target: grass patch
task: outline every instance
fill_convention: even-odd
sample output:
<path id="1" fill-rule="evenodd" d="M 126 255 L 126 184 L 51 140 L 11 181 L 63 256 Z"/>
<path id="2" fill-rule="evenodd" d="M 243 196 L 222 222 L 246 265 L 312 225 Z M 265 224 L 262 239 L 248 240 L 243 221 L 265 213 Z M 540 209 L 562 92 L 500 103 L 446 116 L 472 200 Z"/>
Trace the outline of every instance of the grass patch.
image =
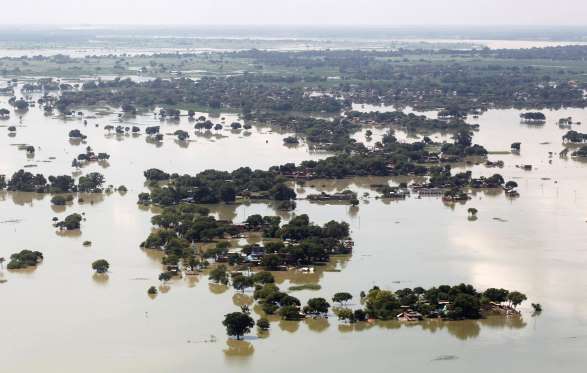
<path id="1" fill-rule="evenodd" d="M 319 290 L 321 289 L 321 285 L 317 284 L 303 284 L 305 285 L 300 285 L 290 286 L 288 289 L 291 291 L 312 290 Z"/>

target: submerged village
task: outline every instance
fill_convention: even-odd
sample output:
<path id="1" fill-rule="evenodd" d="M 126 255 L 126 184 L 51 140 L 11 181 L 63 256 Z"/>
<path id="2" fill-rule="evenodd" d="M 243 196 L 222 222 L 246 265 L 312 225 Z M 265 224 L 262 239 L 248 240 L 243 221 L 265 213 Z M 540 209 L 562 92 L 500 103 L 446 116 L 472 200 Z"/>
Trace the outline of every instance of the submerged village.
<path id="1" fill-rule="evenodd" d="M 0 205 L 13 204 L 11 215 L 25 207 L 43 211 L 44 221 L 33 220 L 52 232 L 50 239 L 39 238 L 34 246 L 23 246 L 27 239 L 19 239 L 0 254 L 2 289 L 24 281 L 34 285 L 36 275 L 57 270 L 49 264 L 55 259 L 88 276 L 107 293 L 109 286 L 123 287 L 120 277 L 133 278 L 133 293 L 155 305 L 178 292 L 207 284 L 214 295 L 231 294 L 236 301 L 217 304 L 205 324 L 220 326 L 231 340 L 255 344 L 252 335 L 269 339 L 277 326 L 322 320 L 358 330 L 379 325 L 424 325 L 431 321 L 453 325 L 480 320 L 520 320 L 541 315 L 545 300 L 531 297 L 522 281 L 506 290 L 498 277 L 476 276 L 483 283 L 446 281 L 441 266 L 433 269 L 415 254 L 415 272 L 409 281 L 391 280 L 392 273 L 377 274 L 368 267 L 353 279 L 347 267 L 364 261 L 380 270 L 385 264 L 401 266 L 405 237 L 430 249 L 435 248 L 422 229 L 434 230 L 453 218 L 466 226 L 451 235 L 467 237 L 485 219 L 508 231 L 507 210 L 518 204 L 520 213 L 531 214 L 523 199 L 544 198 L 545 185 L 558 189 L 560 180 L 578 175 L 587 156 L 587 133 L 581 132 L 581 120 L 558 112 L 571 108 L 582 111 L 587 105 L 584 59 L 587 47 L 566 46 L 557 48 L 465 51 L 433 50 L 365 51 L 355 50 L 214 52 L 197 54 L 114 55 L 73 58 L 66 56 L 0 57 L 0 132 L 4 130 L 6 162 L 0 163 Z M 545 77 L 550 67 L 518 67 L 527 60 L 574 61 L 579 65 Z M 498 115 L 501 126 L 487 144 L 485 116 Z M 115 224 L 126 227 L 122 248 L 111 230 L 106 235 L 98 229 Z M 491 238 L 484 237 L 463 258 L 479 255 Z M 61 241 L 79 251 L 69 257 L 56 249 Z M 498 137 L 505 126 L 517 127 L 511 136 Z M 6 215 L 4 224 L 19 225 L 19 219 Z M 101 240 L 106 240 L 115 251 L 101 251 Z M 210 73 L 195 77 L 188 74 L 201 68 Z M 417 227 L 428 215 L 439 217 Z M 376 215 L 362 214 L 366 209 L 377 209 Z M 459 260 L 451 256 L 446 271 Z M 547 141 L 535 135 L 548 130 Z M 133 263 L 135 255 L 149 264 Z"/>

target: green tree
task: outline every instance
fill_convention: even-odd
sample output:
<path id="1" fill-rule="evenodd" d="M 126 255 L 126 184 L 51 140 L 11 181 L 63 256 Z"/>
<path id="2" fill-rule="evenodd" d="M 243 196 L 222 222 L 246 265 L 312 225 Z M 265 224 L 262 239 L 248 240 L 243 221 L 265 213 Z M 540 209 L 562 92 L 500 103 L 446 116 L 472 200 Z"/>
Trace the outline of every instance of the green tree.
<path id="1" fill-rule="evenodd" d="M 455 298 L 453 302 L 450 306 L 448 316 L 451 319 L 478 319 L 480 316 L 480 305 L 479 298 L 473 295 L 464 293 L 459 293 Z"/>
<path id="2" fill-rule="evenodd" d="M 224 285 L 228 284 L 228 278 L 227 267 L 224 265 L 219 265 L 211 271 L 209 275 L 209 279 L 214 282 L 224 284 Z"/>
<path id="3" fill-rule="evenodd" d="M 335 310 L 335 312 L 339 320 L 341 320 L 349 322 L 354 322 L 354 314 L 352 310 L 348 308 L 340 308 Z"/>
<path id="4" fill-rule="evenodd" d="M 514 308 L 521 304 L 522 303 L 527 299 L 526 295 L 520 292 L 516 291 L 513 291 L 508 294 L 507 299 L 514 307 Z"/>
<path id="5" fill-rule="evenodd" d="M 278 269 L 278 267 L 282 264 L 282 260 L 279 255 L 275 254 L 269 254 L 264 256 L 263 256 L 261 261 L 261 265 L 269 269 Z"/>
<path id="6" fill-rule="evenodd" d="M 98 273 L 106 273 L 109 269 L 110 265 L 109 265 L 108 261 L 107 261 L 103 259 L 101 259 L 94 261 L 92 264 L 92 269 L 96 271 Z"/>
<path id="7" fill-rule="evenodd" d="M 291 188 L 282 183 L 280 183 L 276 185 L 270 190 L 270 193 L 273 199 L 280 201 L 296 199 L 296 195 L 295 191 Z"/>
<path id="8" fill-rule="evenodd" d="M 269 330 L 270 326 L 270 323 L 268 319 L 264 318 L 261 318 L 257 320 L 256 324 L 258 328 L 262 331 L 266 331 Z"/>
<path id="9" fill-rule="evenodd" d="M 169 272 L 163 272 L 159 275 L 158 280 L 164 283 L 165 283 L 170 280 L 171 280 L 172 276 Z"/>
<path id="10" fill-rule="evenodd" d="M 252 277 L 254 282 L 256 283 L 260 283 L 265 284 L 272 283 L 276 282 L 274 277 L 270 272 L 266 271 L 256 272 Z"/>
<path id="11" fill-rule="evenodd" d="M 280 308 L 278 312 L 281 317 L 285 320 L 296 321 L 301 319 L 303 317 L 301 316 L 299 307 L 294 305 L 287 305 L 289 306 L 284 306 Z"/>
<path id="12" fill-rule="evenodd" d="M 352 299 L 353 297 L 350 293 L 346 292 L 341 292 L 334 294 L 333 299 L 332 297 L 333 302 L 339 303 L 341 304 L 348 301 Z"/>
<path id="13" fill-rule="evenodd" d="M 307 306 L 304 307 L 304 313 L 309 314 L 319 315 L 320 314 L 327 314 L 330 307 L 330 304 L 323 298 L 312 298 L 308 300 Z"/>
<path id="14" fill-rule="evenodd" d="M 239 341 L 241 337 L 250 332 L 251 328 L 255 325 L 254 320 L 248 315 L 244 313 L 240 312 L 233 312 L 225 315 L 225 319 L 222 323 L 226 328 L 227 334 L 230 336 L 235 336 Z"/>
<path id="15" fill-rule="evenodd" d="M 75 213 L 67 216 L 64 220 L 57 223 L 56 226 L 57 227 L 61 229 L 72 230 L 80 229 L 82 218 L 83 217 L 79 214 Z"/>
<path id="16" fill-rule="evenodd" d="M 499 303 L 503 303 L 504 302 L 508 299 L 509 291 L 505 289 L 501 288 L 502 289 L 494 288 L 488 288 L 483 294 L 487 299 L 493 302 Z"/>
<path id="17" fill-rule="evenodd" d="M 223 202 L 228 203 L 234 202 L 236 198 L 236 190 L 233 185 L 228 184 L 224 184 L 220 189 L 220 198 Z"/>
<path id="18" fill-rule="evenodd" d="M 252 277 L 248 276 L 241 275 L 239 276 L 233 277 L 232 283 L 234 288 L 237 290 L 244 292 L 246 289 L 254 286 L 254 281 Z"/>
<path id="19" fill-rule="evenodd" d="M 505 184 L 505 188 L 508 190 L 511 190 L 516 188 L 518 187 L 518 183 L 514 181 L 509 181 Z"/>

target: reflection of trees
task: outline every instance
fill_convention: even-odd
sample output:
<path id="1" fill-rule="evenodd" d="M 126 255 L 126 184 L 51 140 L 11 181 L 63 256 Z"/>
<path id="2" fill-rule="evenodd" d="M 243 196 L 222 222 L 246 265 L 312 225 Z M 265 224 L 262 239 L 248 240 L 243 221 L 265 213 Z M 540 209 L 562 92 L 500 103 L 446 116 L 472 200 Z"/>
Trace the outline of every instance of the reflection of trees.
<path id="1" fill-rule="evenodd" d="M 399 322 L 395 320 L 390 320 L 388 321 L 380 321 L 376 322 L 376 325 L 382 328 L 392 330 L 399 329 L 402 327 L 402 323 Z"/>
<path id="2" fill-rule="evenodd" d="M 236 204 L 219 204 L 217 205 L 209 206 L 211 214 L 217 214 L 219 220 L 223 220 L 232 221 L 237 218 L 237 210 L 240 205 Z"/>
<path id="3" fill-rule="evenodd" d="M 422 331 L 426 331 L 433 334 L 444 329 L 450 334 L 461 340 L 466 340 L 475 338 L 479 336 L 482 327 L 486 327 L 496 329 L 521 329 L 527 326 L 527 324 L 522 317 L 491 316 L 484 319 L 476 320 L 450 321 L 446 321 L 439 319 L 427 319 L 420 322 L 408 323 L 400 322 L 395 320 L 385 321 L 376 321 L 372 323 L 366 322 L 360 322 L 352 324 L 339 323 L 338 328 L 340 332 L 347 333 L 352 331 L 357 332 L 370 329 L 375 326 L 389 330 L 403 328 L 416 328 L 420 327 Z"/>
<path id="4" fill-rule="evenodd" d="M 484 326 L 496 329 L 505 329 L 503 328 L 512 329 L 521 329 L 527 326 L 527 324 L 522 317 L 515 317 L 491 316 L 484 319 L 479 320 L 479 323 Z"/>
<path id="5" fill-rule="evenodd" d="M 80 193 L 78 196 L 78 201 L 80 204 L 84 203 L 88 203 L 92 205 L 100 203 L 104 201 L 105 195 L 104 193 Z M 80 202 L 80 200 L 82 201 L 84 202 Z"/>
<path id="6" fill-rule="evenodd" d="M 228 286 L 227 286 L 220 284 L 213 283 L 209 283 L 209 289 L 211 293 L 218 295 L 225 293 L 228 290 Z"/>
<path id="7" fill-rule="evenodd" d="M 92 277 L 93 280 L 96 284 L 104 286 L 107 285 L 109 279 L 109 275 L 106 273 L 94 273 Z"/>
<path id="8" fill-rule="evenodd" d="M 320 333 L 324 331 L 329 328 L 330 324 L 328 319 L 323 317 L 319 317 L 317 318 L 306 318 L 304 321 L 310 330 L 316 332 Z"/>
<path id="9" fill-rule="evenodd" d="M 56 234 L 61 237 L 74 238 L 80 237 L 82 233 L 80 229 L 75 229 L 77 230 L 58 230 L 57 229 Z"/>
<path id="10" fill-rule="evenodd" d="M 300 321 L 294 321 L 280 320 L 278 325 L 281 330 L 286 331 L 292 333 L 296 332 L 299 328 Z"/>
<path id="11" fill-rule="evenodd" d="M 159 291 L 161 294 L 165 294 L 169 292 L 171 288 L 169 285 L 163 285 L 159 286 Z"/>
<path id="12" fill-rule="evenodd" d="M 148 258 L 155 262 L 160 263 L 161 263 L 164 256 L 164 252 L 162 250 L 150 249 L 141 248 L 142 251 L 146 254 Z"/>
<path id="13" fill-rule="evenodd" d="M 243 340 L 228 339 L 226 343 L 227 343 L 227 348 L 223 350 L 226 358 L 245 358 L 251 356 L 255 351 L 254 347 L 250 342 Z"/>
<path id="14" fill-rule="evenodd" d="M 199 280 L 199 276 L 195 275 L 186 275 L 185 278 L 185 282 L 187 283 L 187 287 L 189 288 L 193 288 L 194 287 L 198 284 Z"/>
<path id="15" fill-rule="evenodd" d="M 146 137 L 146 142 L 150 144 L 154 144 L 157 148 L 161 147 L 163 145 L 163 141 L 158 141 L 155 137 L 149 136 Z"/>
<path id="16" fill-rule="evenodd" d="M 82 140 L 79 138 L 71 138 L 70 136 L 69 140 L 69 144 L 73 146 L 80 146 L 78 145 L 82 144 Z M 84 141 L 83 143 L 85 143 Z"/>
<path id="17" fill-rule="evenodd" d="M 239 307 L 246 305 L 246 306 L 250 306 L 254 303 L 254 299 L 250 296 L 245 294 L 239 293 L 237 293 L 233 295 L 232 300 L 233 300 L 233 304 Z"/>
<path id="18" fill-rule="evenodd" d="M 188 148 L 191 142 L 188 140 L 181 140 L 175 139 L 174 141 L 180 148 L 184 148 L 184 149 Z"/>
<path id="19" fill-rule="evenodd" d="M 478 320 L 466 320 L 462 321 L 448 321 L 445 323 L 449 333 L 454 336 L 461 340 L 465 340 L 475 338 L 479 336 L 480 330 L 480 326 Z"/>
<path id="20" fill-rule="evenodd" d="M 51 204 L 51 210 L 55 213 L 62 213 L 66 211 L 67 205 L 57 205 Z"/>
<path id="21" fill-rule="evenodd" d="M 35 201 L 42 201 L 45 196 L 45 194 L 29 192 L 8 192 L 12 199 L 12 202 L 16 205 L 22 206 L 27 205 L 31 205 Z"/>
<path id="22" fill-rule="evenodd" d="M 270 207 L 274 210 L 275 214 L 280 217 L 283 221 L 287 221 L 291 220 L 293 216 L 291 211 L 283 210 L 277 208 L 278 206 L 278 204 L 276 203 L 272 203 Z"/>
<path id="23" fill-rule="evenodd" d="M 443 321 L 439 319 L 427 319 L 420 323 L 421 326 L 423 330 L 430 332 L 432 334 L 436 333 L 438 330 L 442 329 L 442 325 Z"/>

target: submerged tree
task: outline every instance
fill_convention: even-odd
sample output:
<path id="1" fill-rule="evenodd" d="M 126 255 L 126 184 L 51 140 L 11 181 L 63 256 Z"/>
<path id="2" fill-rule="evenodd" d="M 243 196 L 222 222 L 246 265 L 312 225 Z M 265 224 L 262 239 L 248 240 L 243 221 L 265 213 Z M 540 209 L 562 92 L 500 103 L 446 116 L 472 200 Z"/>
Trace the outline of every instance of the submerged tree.
<path id="1" fill-rule="evenodd" d="M 110 267 L 109 262 L 104 259 L 100 259 L 95 261 L 92 263 L 92 269 L 96 271 L 96 272 L 100 274 L 108 272 L 109 268 Z"/>
<path id="2" fill-rule="evenodd" d="M 225 319 L 222 323 L 226 328 L 227 334 L 230 336 L 235 336 L 240 341 L 241 337 L 250 332 L 251 329 L 255 324 L 254 320 L 248 315 L 242 312 L 233 312 L 225 315 Z"/>

